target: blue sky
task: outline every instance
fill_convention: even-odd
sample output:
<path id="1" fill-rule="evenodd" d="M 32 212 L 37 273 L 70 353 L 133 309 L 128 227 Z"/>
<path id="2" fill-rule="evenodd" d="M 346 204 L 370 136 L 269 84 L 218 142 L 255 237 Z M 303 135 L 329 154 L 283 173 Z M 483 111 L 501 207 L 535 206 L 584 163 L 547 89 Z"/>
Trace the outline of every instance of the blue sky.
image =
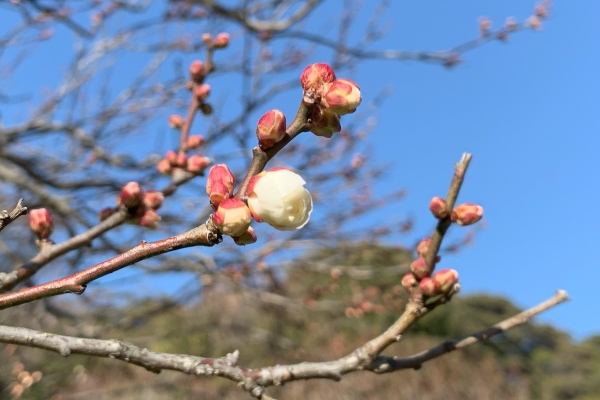
<path id="1" fill-rule="evenodd" d="M 433 195 L 445 195 L 454 165 L 465 150 L 475 155 L 458 201 L 476 202 L 484 206 L 486 227 L 476 238 L 473 246 L 455 255 L 446 256 L 441 266 L 459 270 L 464 293 L 487 292 L 505 295 L 522 307 L 531 306 L 549 297 L 559 288 L 567 290 L 573 300 L 542 315 L 537 320 L 551 322 L 579 339 L 600 331 L 600 308 L 597 304 L 595 283 L 600 282 L 599 239 L 600 214 L 593 202 L 600 198 L 600 138 L 600 87 L 599 2 L 589 0 L 577 2 L 557 2 L 540 32 L 520 32 L 505 43 L 494 42 L 464 54 L 463 62 L 452 69 L 418 62 L 366 61 L 358 66 L 351 77 L 360 84 L 365 104 L 384 89 L 392 88 L 391 94 L 376 112 L 377 126 L 370 138 L 376 159 L 390 165 L 389 173 L 376 187 L 384 193 L 403 186 L 409 190 L 409 196 L 395 209 L 386 211 L 399 220 L 408 214 L 415 216 L 417 233 L 427 234 L 434 224 L 426 206 Z M 470 0 L 459 2 L 392 2 L 383 20 L 389 28 L 389 34 L 372 48 L 406 50 L 444 50 L 478 36 L 477 17 L 488 16 L 497 28 L 508 15 L 523 20 L 531 14 L 534 2 L 513 0 L 500 2 Z M 69 53 L 72 48 L 56 45 L 50 53 L 42 53 L 33 57 L 46 57 L 45 79 L 52 82 L 62 73 L 61 55 Z M 29 66 L 17 73 L 8 87 L 12 90 L 39 85 Z M 332 1 L 317 10 L 310 18 L 320 24 L 339 11 L 342 1 Z M 291 112 L 298 102 L 295 96 L 283 98 L 282 109 Z M 122 80 L 137 70 L 131 68 L 123 71 Z M 412 239 L 396 238 L 401 243 L 412 244 Z M 136 59 L 118 61 L 135 65 Z M 379 214 L 375 218 L 388 219 L 389 215 Z"/>

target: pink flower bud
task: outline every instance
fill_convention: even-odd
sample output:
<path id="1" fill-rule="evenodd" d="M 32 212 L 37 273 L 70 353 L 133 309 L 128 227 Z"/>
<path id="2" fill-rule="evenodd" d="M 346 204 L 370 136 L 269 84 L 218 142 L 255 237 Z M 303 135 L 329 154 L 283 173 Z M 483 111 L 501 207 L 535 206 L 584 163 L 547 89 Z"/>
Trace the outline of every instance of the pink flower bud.
<path id="1" fill-rule="evenodd" d="M 310 131 L 314 133 L 315 135 L 324 137 L 331 138 L 333 134 L 341 131 L 341 126 L 339 116 L 331 112 L 320 107 L 314 107 L 311 117 L 311 126 Z"/>
<path id="2" fill-rule="evenodd" d="M 278 110 L 270 110 L 261 117 L 257 123 L 256 132 L 260 147 L 264 149 L 268 149 L 281 140 L 286 135 L 286 119 L 284 114 Z"/>
<path id="3" fill-rule="evenodd" d="M 220 183 L 226 187 L 229 194 L 232 194 L 235 187 L 235 179 L 232 173 L 229 169 L 225 164 L 219 164 L 212 167 L 209 172 L 206 184 L 206 192 L 210 195 L 213 190 L 214 183 Z"/>
<path id="4" fill-rule="evenodd" d="M 128 208 L 134 208 L 141 204 L 143 200 L 143 194 L 142 190 L 137 182 L 130 182 L 124 185 L 117 199 L 117 205 L 122 205 Z"/>
<path id="5" fill-rule="evenodd" d="M 115 208 L 109 208 L 111 207 L 102 209 L 98 215 L 98 217 L 99 221 L 103 221 L 110 217 L 112 215 L 117 211 Z"/>
<path id="6" fill-rule="evenodd" d="M 469 203 L 464 203 L 454 208 L 451 215 L 451 220 L 461 226 L 471 225 L 477 222 L 482 218 L 483 214 L 483 208 L 477 204 Z"/>
<path id="7" fill-rule="evenodd" d="M 247 232 L 250 224 L 251 218 L 250 210 L 243 201 L 235 198 L 230 198 L 220 203 L 217 210 L 213 216 L 213 221 L 222 233 L 232 236 L 241 236 Z"/>
<path id="8" fill-rule="evenodd" d="M 179 152 L 177 155 L 176 162 L 176 166 L 183 168 L 186 168 L 187 166 L 187 154 L 184 152 Z"/>
<path id="9" fill-rule="evenodd" d="M 513 17 L 507 17 L 505 23 L 505 29 L 508 31 L 514 31 L 517 27 L 517 23 Z"/>
<path id="10" fill-rule="evenodd" d="M 216 37 L 213 43 L 214 48 L 225 48 L 229 45 L 230 39 L 230 35 L 227 33 L 219 33 Z"/>
<path id="11" fill-rule="evenodd" d="M 203 144 L 204 139 L 203 136 L 199 135 L 191 135 L 187 140 L 186 145 L 188 149 L 195 149 L 199 147 Z"/>
<path id="12" fill-rule="evenodd" d="M 29 211 L 29 222 L 31 230 L 37 235 L 39 239 L 47 239 L 53 231 L 53 220 L 49 212 L 46 208 L 42 208 L 38 209 L 34 209 Z"/>
<path id="13" fill-rule="evenodd" d="M 188 160 L 187 167 L 187 171 L 196 174 L 202 174 L 207 167 L 211 164 L 211 160 L 207 157 L 199 155 L 192 155 Z"/>
<path id="14" fill-rule="evenodd" d="M 352 81 L 344 79 L 339 79 L 334 81 L 325 95 L 324 99 L 328 110 L 338 115 L 343 115 L 353 113 L 361 102 L 362 99 L 359 87 Z"/>
<path id="15" fill-rule="evenodd" d="M 423 295 L 430 297 L 440 294 L 440 284 L 435 280 L 431 278 L 425 277 L 419 283 L 419 288 L 421 291 Z"/>
<path id="16" fill-rule="evenodd" d="M 417 279 L 421 279 L 425 277 L 429 276 L 432 271 L 431 270 L 427 265 L 426 261 L 423 257 L 419 257 L 410 264 L 410 269 Z"/>
<path id="17" fill-rule="evenodd" d="M 210 45 L 212 42 L 212 35 L 209 33 L 204 33 L 201 38 L 203 43 L 206 45 Z"/>
<path id="18" fill-rule="evenodd" d="M 174 114 L 169 117 L 168 122 L 169 126 L 174 129 L 180 129 L 182 128 L 185 121 L 183 117 L 179 115 Z"/>
<path id="19" fill-rule="evenodd" d="M 407 273 L 402 277 L 401 284 L 409 293 L 413 287 L 417 285 L 417 280 L 413 273 L 409 272 L 410 273 Z"/>
<path id="20" fill-rule="evenodd" d="M 205 73 L 204 68 L 202 61 L 196 60 L 190 64 L 190 66 L 189 70 L 191 79 L 195 81 L 199 81 L 203 79 Z"/>
<path id="21" fill-rule="evenodd" d="M 430 238 L 424 238 L 417 246 L 416 251 L 418 256 L 421 257 L 425 257 L 427 253 L 431 240 Z"/>
<path id="22" fill-rule="evenodd" d="M 232 194 L 229 190 L 223 183 L 219 182 L 215 182 L 212 187 L 209 196 L 210 202 L 214 209 L 216 209 L 220 203 L 230 198 Z"/>
<path id="23" fill-rule="evenodd" d="M 535 16 L 539 17 L 540 19 L 547 18 L 549 13 L 548 12 L 548 6 L 544 3 L 540 3 L 535 6 Z"/>
<path id="24" fill-rule="evenodd" d="M 177 153 L 174 151 L 170 150 L 168 151 L 167 151 L 165 155 L 165 159 L 169 162 L 171 166 L 177 166 Z"/>
<path id="25" fill-rule="evenodd" d="M 433 197 L 430 202 L 429 208 L 432 213 L 436 218 L 440 219 L 444 219 L 449 215 L 449 211 L 448 206 L 445 200 L 439 197 Z"/>
<path id="26" fill-rule="evenodd" d="M 154 190 L 149 190 L 144 193 L 143 204 L 148 208 L 156 210 L 160 208 L 164 200 L 164 195 L 162 192 Z"/>
<path id="27" fill-rule="evenodd" d="M 157 163 L 157 170 L 162 174 L 170 174 L 172 171 L 172 167 L 170 161 L 167 159 L 163 159 Z"/>
<path id="28" fill-rule="evenodd" d="M 487 17 L 480 17 L 478 23 L 479 21 L 479 28 L 481 36 L 486 36 L 488 35 L 491 28 L 491 20 Z"/>
<path id="29" fill-rule="evenodd" d="M 254 243 L 257 241 L 257 236 L 253 228 L 248 226 L 248 230 L 243 234 L 239 236 L 233 237 L 234 241 L 237 245 L 246 245 Z"/>
<path id="30" fill-rule="evenodd" d="M 458 272 L 452 269 L 445 269 L 438 271 L 432 276 L 432 280 L 436 282 L 439 286 L 439 294 L 447 293 L 455 286 L 458 281 Z"/>
<path id="31" fill-rule="evenodd" d="M 540 18 L 536 15 L 532 15 L 534 16 L 529 17 L 527 21 L 527 26 L 535 30 L 540 30 L 541 28 L 541 22 Z"/>
<path id="32" fill-rule="evenodd" d="M 196 88 L 194 93 L 195 95 L 201 103 L 209 97 L 211 88 L 210 85 L 206 84 L 201 84 Z"/>
<path id="33" fill-rule="evenodd" d="M 139 225 L 150 229 L 155 229 L 159 226 L 158 225 L 161 220 L 161 218 L 158 214 L 154 209 L 146 209 L 145 211 L 139 220 Z"/>
<path id="34" fill-rule="evenodd" d="M 322 63 L 315 63 L 305 68 L 300 77 L 300 81 L 303 89 L 316 88 L 321 87 L 325 83 L 331 83 L 335 81 L 336 77 L 334 72 L 332 68 L 328 64 Z"/>

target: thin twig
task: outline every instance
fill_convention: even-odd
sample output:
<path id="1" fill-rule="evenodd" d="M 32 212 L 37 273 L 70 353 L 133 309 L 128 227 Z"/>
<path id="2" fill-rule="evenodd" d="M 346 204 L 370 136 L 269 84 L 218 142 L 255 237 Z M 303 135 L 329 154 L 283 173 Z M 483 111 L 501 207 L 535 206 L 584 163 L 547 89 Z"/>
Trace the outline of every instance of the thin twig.
<path id="1" fill-rule="evenodd" d="M 20 199 L 15 207 L 12 211 L 8 212 L 7 210 L 3 210 L 0 214 L 0 232 L 7 226 L 15 220 L 22 215 L 27 214 L 28 208 L 22 205 L 23 199 Z"/>

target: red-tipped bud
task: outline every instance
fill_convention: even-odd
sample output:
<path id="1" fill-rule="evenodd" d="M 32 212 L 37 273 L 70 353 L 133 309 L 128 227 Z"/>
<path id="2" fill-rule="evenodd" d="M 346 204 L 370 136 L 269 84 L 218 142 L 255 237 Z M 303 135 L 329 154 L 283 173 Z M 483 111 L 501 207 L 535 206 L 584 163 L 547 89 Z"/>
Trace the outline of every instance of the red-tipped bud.
<path id="1" fill-rule="evenodd" d="M 278 110 L 270 110 L 261 117 L 257 123 L 256 132 L 260 147 L 264 149 L 267 149 L 271 147 L 285 136 L 286 132 L 286 119 L 284 114 Z"/>
<path id="2" fill-rule="evenodd" d="M 207 157 L 199 155 L 192 155 L 188 160 L 187 167 L 187 171 L 196 174 L 202 174 L 207 167 L 211 164 L 211 160 Z"/>
<path id="3" fill-rule="evenodd" d="M 143 200 L 143 194 L 142 190 L 137 182 L 130 182 L 124 185 L 117 199 L 117 205 L 122 205 L 128 208 L 134 208 L 141 204 Z"/>
<path id="4" fill-rule="evenodd" d="M 112 215 L 117 211 L 115 208 L 112 208 L 108 207 L 101 210 L 98 216 L 99 221 L 103 221 L 110 217 Z"/>
<path id="5" fill-rule="evenodd" d="M 37 235 L 39 239 L 47 239 L 53 231 L 53 220 L 49 212 L 46 208 L 42 208 L 38 209 L 34 209 L 29 211 L 29 222 L 31 230 Z"/>
<path id="6" fill-rule="evenodd" d="M 159 226 L 158 225 L 161 220 L 161 218 L 158 214 L 154 209 L 146 209 L 144 213 L 139 220 L 139 225 L 150 229 L 155 229 Z"/>
<path id="7" fill-rule="evenodd" d="M 427 265 L 426 261 L 423 257 L 419 257 L 410 264 L 410 268 L 415 277 L 419 279 L 429 276 L 432 271 L 431 270 Z"/>
<path id="8" fill-rule="evenodd" d="M 187 154 L 184 152 L 179 152 L 177 155 L 176 162 L 176 166 L 183 168 L 186 168 L 187 166 Z"/>
<path id="9" fill-rule="evenodd" d="M 143 204 L 148 208 L 156 210 L 161 207 L 164 200 L 164 195 L 162 192 L 154 190 L 149 190 L 144 193 Z"/>
<path id="10" fill-rule="evenodd" d="M 505 23 L 505 29 L 508 31 L 513 31 L 517 28 L 518 24 L 517 23 L 513 17 L 507 17 Z"/>
<path id="11" fill-rule="evenodd" d="M 199 147 L 203 144 L 204 139 L 203 136 L 199 135 L 191 135 L 187 140 L 186 145 L 188 149 L 195 149 Z"/>
<path id="12" fill-rule="evenodd" d="M 241 246 L 255 243 L 257 240 L 257 236 L 253 228 L 248 226 L 248 230 L 243 234 L 239 236 L 233 237 L 234 241 L 236 244 Z"/>
<path id="13" fill-rule="evenodd" d="M 214 48 L 225 48 L 229 45 L 230 39 L 230 35 L 227 33 L 219 33 L 216 37 L 213 43 Z"/>
<path id="14" fill-rule="evenodd" d="M 220 203 L 217 210 L 213 216 L 213 221 L 222 233 L 232 236 L 241 236 L 247 232 L 251 221 L 251 214 L 249 209 L 243 201 L 235 198 L 230 198 Z"/>
<path id="15" fill-rule="evenodd" d="M 448 206 L 445 200 L 437 196 L 432 198 L 429 205 L 429 209 L 436 218 L 440 219 L 444 219 L 449 215 L 449 211 Z"/>
<path id="16" fill-rule="evenodd" d="M 225 185 L 220 182 L 215 182 L 212 187 L 209 196 L 210 202 L 212 206 L 216 209 L 220 203 L 230 198 L 231 197 L 231 193 Z"/>
<path id="17" fill-rule="evenodd" d="M 169 117 L 168 122 L 169 126 L 174 129 L 180 129 L 184 126 L 185 121 L 183 117 L 179 115 L 174 114 Z"/>
<path id="18" fill-rule="evenodd" d="M 204 67 L 202 61 L 196 60 L 190 64 L 190 66 L 189 70 L 191 79 L 195 81 L 201 81 L 205 74 Z"/>
<path id="19" fill-rule="evenodd" d="M 489 34 L 491 27 L 491 20 L 487 17 L 480 17 L 478 22 L 479 24 L 479 28 L 481 36 L 486 36 Z"/>
<path id="20" fill-rule="evenodd" d="M 300 81 L 303 89 L 316 88 L 320 87 L 326 83 L 331 83 L 335 81 L 336 77 L 332 67 L 325 63 L 315 63 L 305 68 L 300 77 Z"/>
<path id="21" fill-rule="evenodd" d="M 324 100 L 329 111 L 339 115 L 343 115 L 353 113 L 360 104 L 362 100 L 360 90 L 357 84 L 349 80 L 344 79 L 340 79 L 334 81 L 325 95 Z"/>
<path id="22" fill-rule="evenodd" d="M 432 276 L 432 280 L 434 280 L 439 286 L 439 292 L 440 294 L 444 293 L 448 293 L 458 282 L 458 271 L 451 269 L 444 269 L 439 271 L 438 271 Z"/>
<path id="23" fill-rule="evenodd" d="M 425 257 L 427 253 L 431 240 L 430 238 L 425 238 L 417 245 L 416 249 L 417 255 L 420 257 Z"/>
<path id="24" fill-rule="evenodd" d="M 409 272 L 410 273 L 407 273 L 402 277 L 401 284 L 409 293 L 413 287 L 417 285 L 417 280 L 413 273 Z"/>
<path id="25" fill-rule="evenodd" d="M 171 173 L 172 171 L 172 166 L 169 160 L 167 159 L 163 159 L 157 163 L 157 169 L 159 173 L 164 174 L 166 175 Z"/>
<path id="26" fill-rule="evenodd" d="M 219 164 L 212 167 L 209 172 L 206 184 L 206 192 L 210 195 L 213 190 L 214 183 L 220 183 L 224 185 L 227 189 L 229 194 L 232 194 L 235 187 L 235 179 L 232 173 L 229 169 L 225 164 Z"/>
<path id="27" fill-rule="evenodd" d="M 423 295 L 430 297 L 440 294 L 440 284 L 435 280 L 434 279 L 425 277 L 419 283 L 419 288 L 421 291 Z"/>
<path id="28" fill-rule="evenodd" d="M 169 162 L 171 166 L 176 166 L 178 165 L 177 154 L 175 151 L 174 151 L 171 150 L 167 151 L 165 155 L 165 159 Z"/>
<path id="29" fill-rule="evenodd" d="M 482 218 L 483 214 L 483 208 L 476 204 L 468 203 L 464 203 L 454 208 L 451 215 L 451 220 L 461 226 L 471 225 L 477 222 Z"/>
<path id="30" fill-rule="evenodd" d="M 201 84 L 196 88 L 194 93 L 195 95 L 201 103 L 209 97 L 211 88 L 210 85 L 206 84 Z"/>
<path id="31" fill-rule="evenodd" d="M 540 18 L 536 15 L 532 15 L 534 16 L 529 17 L 527 21 L 527 26 L 535 30 L 540 30 L 542 24 Z"/>
<path id="32" fill-rule="evenodd" d="M 331 138 L 333 134 L 341 131 L 341 126 L 339 116 L 331 112 L 320 107 L 314 107 L 311 117 L 311 122 L 312 120 L 310 131 L 314 133 L 315 135 L 324 137 Z"/>

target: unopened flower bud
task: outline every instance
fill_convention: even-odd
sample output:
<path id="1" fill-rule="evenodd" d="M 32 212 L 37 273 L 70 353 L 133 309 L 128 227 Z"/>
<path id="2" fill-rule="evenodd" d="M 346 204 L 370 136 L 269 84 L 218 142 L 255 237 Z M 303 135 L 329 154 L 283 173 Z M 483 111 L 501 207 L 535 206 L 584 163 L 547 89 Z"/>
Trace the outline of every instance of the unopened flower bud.
<path id="1" fill-rule="evenodd" d="M 213 106 L 207 103 L 201 103 L 199 107 L 203 115 L 211 115 L 213 112 Z"/>
<path id="2" fill-rule="evenodd" d="M 508 31 L 514 31 L 517 27 L 517 23 L 513 17 L 507 17 L 505 23 L 505 29 Z"/>
<path id="3" fill-rule="evenodd" d="M 165 159 L 169 162 L 171 166 L 177 166 L 177 153 L 174 151 L 170 150 L 168 151 L 167 151 L 165 155 Z"/>
<path id="4" fill-rule="evenodd" d="M 134 208 L 141 204 L 143 200 L 143 194 L 142 190 L 137 182 L 130 182 L 124 185 L 117 199 L 117 205 L 122 205 L 128 208 Z"/>
<path id="5" fill-rule="evenodd" d="M 185 121 L 183 117 L 179 115 L 174 114 L 169 117 L 168 122 L 169 126 L 174 129 L 181 129 L 183 126 Z"/>
<path id="6" fill-rule="evenodd" d="M 415 276 L 416 278 L 421 279 L 430 275 L 431 271 L 431 270 L 427 265 L 425 258 L 421 257 L 419 257 L 410 264 L 410 268 L 412 272 Z"/>
<path id="7" fill-rule="evenodd" d="M 535 6 L 535 16 L 536 16 L 542 19 L 548 17 L 548 6 L 544 3 L 540 3 Z"/>
<path id="8" fill-rule="evenodd" d="M 187 166 L 187 154 L 184 152 L 179 152 L 177 155 L 176 162 L 176 166 L 183 168 L 186 168 Z"/>
<path id="9" fill-rule="evenodd" d="M 320 107 L 314 107 L 311 117 L 312 122 L 310 127 L 310 131 L 316 135 L 324 137 L 331 138 L 333 134 L 341 131 L 341 126 L 339 116 L 328 110 L 324 109 Z"/>
<path id="10" fill-rule="evenodd" d="M 157 163 L 157 170 L 162 174 L 170 174 L 172 171 L 172 166 L 169 160 L 167 159 L 163 159 Z"/>
<path id="11" fill-rule="evenodd" d="M 417 246 L 416 251 L 418 256 L 421 257 L 425 257 L 427 253 L 431 240 L 430 238 L 424 238 Z"/>
<path id="12" fill-rule="evenodd" d="M 201 84 L 196 88 L 194 93 L 195 95 L 201 103 L 209 97 L 211 88 L 210 85 L 206 84 Z"/>
<path id="13" fill-rule="evenodd" d="M 103 221 L 110 217 L 112 215 L 117 211 L 115 208 L 112 208 L 108 207 L 101 210 L 98 216 L 99 221 Z"/>
<path id="14" fill-rule="evenodd" d="M 491 28 L 491 20 L 487 17 L 480 17 L 478 23 L 479 21 L 479 28 L 481 36 L 486 36 L 488 35 Z"/>
<path id="15" fill-rule="evenodd" d="M 419 288 L 421 291 L 423 295 L 430 297 L 440 294 L 440 284 L 435 280 L 431 278 L 425 277 L 419 283 Z"/>
<path id="16" fill-rule="evenodd" d="M 210 45 L 212 42 L 212 35 L 209 33 L 204 33 L 201 38 L 203 43 L 206 45 Z"/>
<path id="17" fill-rule="evenodd" d="M 402 277 L 401 284 L 409 293 L 413 287 L 417 285 L 417 280 L 413 273 L 409 272 L 410 273 L 407 273 Z"/>
<path id="18" fill-rule="evenodd" d="M 429 207 L 430 210 L 434 216 L 439 219 L 444 219 L 449 215 L 449 211 L 448 206 L 445 200 L 441 198 L 436 196 L 431 199 Z"/>
<path id="19" fill-rule="evenodd" d="M 199 155 L 192 155 L 188 160 L 187 167 L 187 171 L 196 174 L 202 174 L 207 167 L 211 164 L 211 160 L 207 157 Z"/>
<path id="20" fill-rule="evenodd" d="M 330 83 L 334 82 L 336 78 L 335 73 L 330 65 L 323 63 L 315 63 L 305 68 L 300 77 L 300 81 L 303 89 L 316 88 L 321 87 L 325 83 Z"/>
<path id="21" fill-rule="evenodd" d="M 440 294 L 444 293 L 448 293 L 458 282 L 458 271 L 451 269 L 444 269 L 439 271 L 438 271 L 432 276 L 432 280 L 434 280 L 439 286 L 439 292 Z"/>
<path id="22" fill-rule="evenodd" d="M 251 214 L 249 209 L 243 201 L 235 198 L 230 198 L 220 203 L 217 210 L 213 216 L 213 221 L 222 233 L 232 236 L 241 236 L 247 232 L 251 221 Z"/>
<path id="23" fill-rule="evenodd" d="M 188 149 L 195 149 L 201 146 L 204 140 L 203 136 L 199 135 L 191 135 L 187 140 L 186 145 Z"/>
<path id="24" fill-rule="evenodd" d="M 279 110 L 270 110 L 261 117 L 257 123 L 256 132 L 260 147 L 264 149 L 270 148 L 284 137 L 286 133 L 286 119 L 284 114 Z"/>
<path id="25" fill-rule="evenodd" d="M 164 200 L 164 195 L 162 192 L 154 190 L 149 190 L 144 193 L 143 204 L 148 208 L 156 210 L 161 207 Z"/>
<path id="26" fill-rule="evenodd" d="M 477 204 L 469 203 L 464 203 L 454 208 L 451 215 L 451 220 L 461 226 L 471 225 L 477 222 L 482 218 L 483 214 L 483 208 Z"/>
<path id="27" fill-rule="evenodd" d="M 158 225 L 161 220 L 161 218 L 158 214 L 154 209 L 146 209 L 145 211 L 139 220 L 139 225 L 150 229 L 155 229 L 159 226 Z"/>
<path id="28" fill-rule="evenodd" d="M 220 203 L 230 198 L 232 194 L 231 194 L 229 190 L 225 185 L 220 182 L 215 182 L 212 187 L 209 196 L 210 202 L 214 209 L 216 209 Z"/>
<path id="29" fill-rule="evenodd" d="M 206 184 L 206 192 L 210 195 L 213 190 L 214 183 L 219 183 L 225 186 L 229 194 L 232 194 L 235 187 L 235 178 L 232 173 L 229 169 L 225 164 L 219 164 L 212 167 L 209 172 Z"/>
<path id="30" fill-rule="evenodd" d="M 230 35 L 227 33 L 219 33 L 216 37 L 213 43 L 214 48 L 224 48 L 228 46 L 230 41 Z"/>
<path id="31" fill-rule="evenodd" d="M 338 115 L 343 115 L 353 113 L 360 104 L 362 100 L 360 90 L 357 84 L 349 80 L 343 79 L 338 79 L 332 83 L 324 98 L 328 111 L 332 112 Z"/>
<path id="32" fill-rule="evenodd" d="M 257 241 L 257 236 L 253 228 L 248 226 L 248 230 L 243 234 L 242 235 L 233 237 L 234 242 L 238 245 L 246 245 L 254 243 Z"/>
<path id="33" fill-rule="evenodd" d="M 541 28 L 541 21 L 539 17 L 535 15 L 532 16 L 527 19 L 527 26 L 535 30 L 540 30 Z"/>
<path id="34" fill-rule="evenodd" d="M 53 220 L 49 212 L 46 208 L 42 208 L 38 209 L 34 209 L 29 211 L 29 222 L 31 230 L 37 235 L 39 239 L 47 239 L 53 231 Z"/>
<path id="35" fill-rule="evenodd" d="M 195 81 L 199 81 L 203 78 L 205 73 L 204 68 L 202 61 L 196 60 L 190 64 L 189 72 L 190 70 L 190 75 L 191 79 Z"/>

